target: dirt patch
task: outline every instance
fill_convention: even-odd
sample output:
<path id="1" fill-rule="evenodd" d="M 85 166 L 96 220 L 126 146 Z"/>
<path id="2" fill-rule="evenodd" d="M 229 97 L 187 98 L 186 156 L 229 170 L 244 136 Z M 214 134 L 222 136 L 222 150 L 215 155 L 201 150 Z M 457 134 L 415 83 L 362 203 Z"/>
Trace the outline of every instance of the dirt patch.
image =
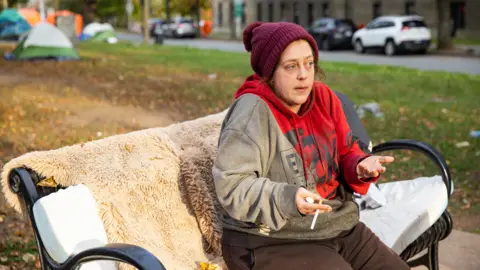
<path id="1" fill-rule="evenodd" d="M 78 108 L 72 108 L 72 115 L 65 118 L 65 124 L 70 124 L 81 128 L 87 126 L 100 123 L 106 123 L 113 125 L 127 126 L 144 129 L 144 128 L 159 127 L 168 125 L 174 122 L 169 113 L 145 109 L 140 107 L 128 106 L 115 106 L 106 102 L 101 102 Z"/>
<path id="2" fill-rule="evenodd" d="M 459 230 L 477 233 L 480 233 L 480 230 L 477 228 L 480 228 L 480 214 L 473 214 L 469 215 L 452 215 L 452 217 L 454 221 L 454 227 Z"/>

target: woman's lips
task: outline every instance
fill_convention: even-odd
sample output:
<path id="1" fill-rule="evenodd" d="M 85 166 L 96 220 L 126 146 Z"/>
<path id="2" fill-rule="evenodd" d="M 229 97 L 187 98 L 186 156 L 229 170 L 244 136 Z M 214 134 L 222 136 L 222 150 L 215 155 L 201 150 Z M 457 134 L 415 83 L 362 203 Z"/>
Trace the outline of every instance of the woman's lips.
<path id="1" fill-rule="evenodd" d="M 309 88 L 306 86 L 302 86 L 300 87 L 295 87 L 295 91 L 296 90 L 300 92 L 303 92 L 307 90 Z"/>

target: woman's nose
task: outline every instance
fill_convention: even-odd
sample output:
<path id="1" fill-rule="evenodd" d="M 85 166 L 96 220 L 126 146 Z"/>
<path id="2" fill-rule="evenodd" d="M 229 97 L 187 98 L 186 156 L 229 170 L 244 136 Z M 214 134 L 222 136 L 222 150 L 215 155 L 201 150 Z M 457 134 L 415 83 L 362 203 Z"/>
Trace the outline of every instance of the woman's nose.
<path id="1" fill-rule="evenodd" d="M 300 67 L 297 75 L 297 79 L 302 80 L 306 79 L 307 77 L 307 73 L 308 73 L 305 67 Z"/>

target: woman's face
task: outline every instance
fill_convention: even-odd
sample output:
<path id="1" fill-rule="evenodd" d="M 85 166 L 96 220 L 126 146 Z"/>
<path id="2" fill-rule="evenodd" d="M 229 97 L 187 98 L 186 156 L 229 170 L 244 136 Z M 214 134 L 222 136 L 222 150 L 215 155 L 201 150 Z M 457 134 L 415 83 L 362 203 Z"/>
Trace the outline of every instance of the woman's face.
<path id="1" fill-rule="evenodd" d="M 282 53 L 276 69 L 274 72 L 271 83 L 274 89 L 275 94 L 282 100 L 285 105 L 291 109 L 295 113 L 297 114 L 302 104 L 306 102 L 312 90 L 315 72 L 315 66 L 314 58 L 311 47 L 307 41 L 303 40 L 297 40 L 299 41 L 292 42 Z"/>

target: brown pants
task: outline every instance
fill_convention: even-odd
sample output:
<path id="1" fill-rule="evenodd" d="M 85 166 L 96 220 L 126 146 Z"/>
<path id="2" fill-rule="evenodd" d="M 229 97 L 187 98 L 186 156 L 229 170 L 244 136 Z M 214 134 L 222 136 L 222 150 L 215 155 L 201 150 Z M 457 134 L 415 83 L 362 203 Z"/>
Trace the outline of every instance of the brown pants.
<path id="1" fill-rule="evenodd" d="M 225 244 L 222 246 L 223 256 L 229 270 L 245 270 L 249 269 L 258 270 L 324 270 L 349 270 L 353 269 L 358 270 L 406 270 L 411 268 L 393 251 L 389 248 L 368 228 L 363 223 L 359 223 L 346 235 L 332 239 L 321 241 L 283 244 L 264 246 L 252 249 L 248 249 Z"/>

